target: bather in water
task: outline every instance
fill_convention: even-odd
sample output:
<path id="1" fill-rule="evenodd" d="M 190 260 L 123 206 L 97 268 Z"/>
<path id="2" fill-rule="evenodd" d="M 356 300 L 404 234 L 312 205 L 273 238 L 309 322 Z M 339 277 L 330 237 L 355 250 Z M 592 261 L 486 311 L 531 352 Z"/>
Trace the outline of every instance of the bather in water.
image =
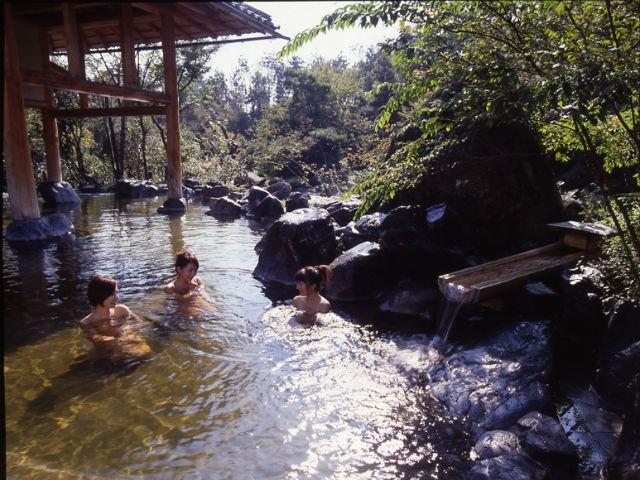
<path id="1" fill-rule="evenodd" d="M 143 326 L 143 321 L 125 305 L 117 304 L 118 294 L 116 281 L 108 277 L 98 275 L 91 278 L 88 288 L 88 299 L 94 308 L 93 312 L 81 321 L 80 325 L 86 337 L 94 346 L 94 351 L 83 357 L 83 362 L 90 359 L 101 360 L 107 359 L 115 363 L 146 357 L 151 353 L 151 349 L 137 331 Z"/>
<path id="2" fill-rule="evenodd" d="M 296 316 L 299 323 L 307 325 L 311 325 L 316 322 L 318 313 L 327 313 L 330 309 L 330 302 L 320 295 L 320 290 L 326 286 L 329 280 L 331 273 L 330 267 L 326 265 L 320 265 L 318 266 L 308 266 L 301 269 L 295 274 L 296 287 L 299 293 L 293 300 L 293 304 L 298 311 Z"/>

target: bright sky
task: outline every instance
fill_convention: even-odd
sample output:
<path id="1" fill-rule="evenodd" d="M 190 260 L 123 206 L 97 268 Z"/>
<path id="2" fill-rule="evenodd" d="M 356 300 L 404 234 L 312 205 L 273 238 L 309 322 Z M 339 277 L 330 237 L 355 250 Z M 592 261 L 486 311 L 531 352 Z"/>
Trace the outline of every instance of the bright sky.
<path id="1" fill-rule="evenodd" d="M 350 63 L 363 57 L 368 47 L 373 46 L 386 39 L 397 36 L 398 28 L 379 26 L 373 29 L 364 29 L 357 27 L 340 31 L 331 31 L 318 37 L 302 47 L 294 54 L 307 63 L 319 56 L 330 59 L 342 54 Z M 271 16 L 273 24 L 280 27 L 278 31 L 291 39 L 297 34 L 318 24 L 323 16 L 345 5 L 356 2 L 340 1 L 270 2 L 253 1 L 247 3 Z M 239 57 L 245 57 L 252 72 L 258 65 L 263 56 L 276 53 L 287 43 L 284 39 L 255 41 L 223 45 L 214 56 L 212 68 L 223 71 L 228 77 L 235 70 Z"/>

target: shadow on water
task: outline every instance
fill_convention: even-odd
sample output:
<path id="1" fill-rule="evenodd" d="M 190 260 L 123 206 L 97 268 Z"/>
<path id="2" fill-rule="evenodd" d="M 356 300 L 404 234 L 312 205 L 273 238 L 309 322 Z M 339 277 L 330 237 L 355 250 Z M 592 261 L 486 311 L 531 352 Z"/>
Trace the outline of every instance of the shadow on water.
<path id="1" fill-rule="evenodd" d="M 15 276 L 10 282 L 3 276 L 4 330 L 4 347 L 7 354 L 24 344 L 32 342 L 73 324 L 76 319 L 68 315 L 69 309 L 86 308 L 78 302 L 79 284 L 79 273 L 73 239 L 63 238 L 39 244 L 23 245 L 17 249 L 5 250 L 4 261 L 10 256 L 16 261 L 10 267 L 16 269 Z"/>
<path id="2" fill-rule="evenodd" d="M 67 404 L 75 396 L 86 397 L 105 387 L 104 377 L 124 377 L 131 374 L 147 360 L 138 358 L 120 362 L 113 362 L 106 358 L 94 358 L 90 352 L 79 356 L 70 363 L 68 370 L 50 379 L 51 384 L 43 389 L 36 398 L 27 402 L 27 408 L 22 420 L 29 418 L 31 414 L 42 415 L 54 410 L 60 405 Z"/>

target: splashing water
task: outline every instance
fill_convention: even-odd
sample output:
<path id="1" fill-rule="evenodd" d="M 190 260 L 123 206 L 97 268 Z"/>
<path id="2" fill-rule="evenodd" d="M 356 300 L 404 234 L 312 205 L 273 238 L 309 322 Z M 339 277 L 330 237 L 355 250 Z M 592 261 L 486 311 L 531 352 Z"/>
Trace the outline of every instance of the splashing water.
<path id="1" fill-rule="evenodd" d="M 446 344 L 450 331 L 461 307 L 465 303 L 469 303 L 473 298 L 475 291 L 464 286 L 452 283 L 446 283 L 443 288 L 444 300 L 444 305 L 441 310 L 437 325 L 436 332 L 433 342 L 434 345 L 439 346 Z"/>

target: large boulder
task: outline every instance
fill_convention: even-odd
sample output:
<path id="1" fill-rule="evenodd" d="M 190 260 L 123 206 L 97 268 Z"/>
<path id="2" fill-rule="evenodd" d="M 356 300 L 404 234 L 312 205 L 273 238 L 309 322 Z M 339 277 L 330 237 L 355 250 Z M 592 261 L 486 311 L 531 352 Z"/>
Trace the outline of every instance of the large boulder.
<path id="1" fill-rule="evenodd" d="M 450 241 L 443 242 L 434 240 L 433 235 L 429 228 L 424 211 L 418 207 L 410 206 L 399 206 L 389 212 L 381 222 L 379 240 L 381 244 L 393 259 L 394 263 L 401 270 L 413 278 L 425 281 L 433 281 L 437 276 L 470 266 L 464 251 L 458 247 L 451 246 L 452 243 L 461 243 Z"/>
<path id="2" fill-rule="evenodd" d="M 419 317 L 428 320 L 432 319 L 435 309 L 435 305 L 439 303 L 441 296 L 440 292 L 435 288 L 428 284 L 415 282 L 407 279 L 403 279 L 394 290 L 384 297 L 378 308 L 384 312 Z"/>
<path id="3" fill-rule="evenodd" d="M 628 399 L 625 409 L 624 421 L 620 435 L 613 449 L 612 454 L 607 463 L 606 468 L 606 478 L 613 479 L 636 479 L 640 478 L 640 448 L 638 440 L 640 437 L 640 373 L 630 382 Z"/>
<path id="4" fill-rule="evenodd" d="M 465 141 L 450 149 L 443 149 L 440 156 L 431 160 L 429 172 L 424 175 L 412 191 L 399 192 L 394 199 L 395 204 L 430 205 L 444 203 L 456 211 L 464 224 L 466 241 L 477 248 L 481 255 L 494 256 L 516 245 L 529 241 L 541 244 L 554 241 L 557 236 L 546 227 L 546 223 L 562 220 L 562 210 L 561 199 L 554 180 L 547 157 L 535 131 L 523 124 L 504 124 L 485 126 L 476 123 L 464 133 Z"/>
<path id="5" fill-rule="evenodd" d="M 361 243 L 365 242 L 366 240 L 355 227 L 355 222 L 351 221 L 347 225 L 342 227 L 336 228 L 336 236 L 338 243 L 339 250 L 343 252 L 352 248 Z"/>
<path id="6" fill-rule="evenodd" d="M 101 186 L 96 183 L 86 183 L 78 186 L 78 191 L 81 193 L 102 193 L 105 191 L 104 190 Z"/>
<path id="7" fill-rule="evenodd" d="M 574 478 L 577 472 L 578 458 L 576 448 L 567 437 L 559 423 L 555 418 L 534 411 L 528 413 L 518 420 L 517 425 L 520 431 L 518 437 L 521 447 L 527 454 L 540 463 L 551 473 L 552 478 Z"/>
<path id="8" fill-rule="evenodd" d="M 211 186 L 206 184 L 202 189 L 202 193 L 203 197 L 208 198 L 219 198 L 224 197 L 229 195 L 230 191 L 229 187 L 222 185 Z"/>
<path id="9" fill-rule="evenodd" d="M 271 220 L 279 218 L 284 212 L 284 208 L 280 200 L 271 195 L 268 195 L 259 202 L 255 207 L 248 210 L 247 217 L 263 220 Z"/>
<path id="10" fill-rule="evenodd" d="M 280 200 L 286 200 L 292 192 L 292 187 L 288 182 L 284 181 L 280 181 L 273 183 L 267 187 L 267 191 Z"/>
<path id="11" fill-rule="evenodd" d="M 42 197 L 45 203 L 53 205 L 73 203 L 80 203 L 81 200 L 71 185 L 67 182 L 56 182 L 48 181 L 38 185 L 38 191 Z"/>
<path id="12" fill-rule="evenodd" d="M 514 323 L 503 326 L 498 332 L 479 342 L 475 346 L 455 353 L 433 366 L 429 373 L 431 380 L 430 393 L 447 407 L 452 415 L 467 419 L 474 441 L 485 431 L 508 428 L 526 413 L 533 410 L 550 411 L 552 406 L 548 384 L 551 370 L 551 326 L 548 321 Z"/>
<path id="13" fill-rule="evenodd" d="M 338 201 L 327 204 L 324 208 L 328 211 L 337 224 L 341 226 L 345 226 L 352 221 L 357 210 L 361 203 L 359 200 L 344 201 L 346 202 Z"/>
<path id="14" fill-rule="evenodd" d="M 262 188 L 256 186 L 252 186 L 249 190 L 247 194 L 247 198 L 248 202 L 247 206 L 249 210 L 254 209 L 257 205 L 259 203 L 265 198 L 271 194 L 268 191 Z"/>
<path id="15" fill-rule="evenodd" d="M 598 350 L 602 340 L 606 333 L 606 319 L 603 312 L 602 293 L 598 285 L 602 283 L 604 278 L 601 272 L 594 268 L 582 265 L 577 267 L 565 269 L 561 277 L 560 291 L 563 303 L 561 317 L 558 323 L 558 346 L 559 360 L 568 362 L 570 364 L 578 364 L 587 369 L 595 369 Z"/>
<path id="16" fill-rule="evenodd" d="M 115 196 L 119 198 L 135 198 L 157 196 L 160 192 L 159 188 L 155 186 L 149 181 L 143 181 L 132 179 L 119 179 L 116 183 L 114 189 Z"/>
<path id="17" fill-rule="evenodd" d="M 474 445 L 473 450 L 476 457 L 480 460 L 510 454 L 515 454 L 521 452 L 517 434 L 504 430 L 492 430 L 481 435 Z"/>
<path id="18" fill-rule="evenodd" d="M 28 242 L 46 240 L 67 235 L 74 231 L 73 225 L 67 216 L 63 214 L 57 213 L 36 219 L 20 220 L 13 220 L 7 227 L 5 237 L 9 242 Z"/>
<path id="19" fill-rule="evenodd" d="M 375 213 L 361 216 L 355 223 L 355 229 L 367 240 L 365 241 L 377 242 L 382 230 L 382 223 L 387 215 L 386 213 L 375 212 Z"/>
<path id="20" fill-rule="evenodd" d="M 225 217 L 233 217 L 240 216 L 241 212 L 241 208 L 240 204 L 226 197 L 222 197 L 220 198 L 212 198 L 209 202 L 210 209 L 206 213 L 207 215 Z"/>
<path id="21" fill-rule="evenodd" d="M 454 208 L 444 203 L 442 203 L 427 208 L 425 214 L 427 228 L 431 238 L 446 242 L 453 244 L 465 243 L 466 235 L 463 221 Z"/>
<path id="22" fill-rule="evenodd" d="M 283 215 L 271 225 L 262 239 L 255 247 L 259 255 L 258 263 L 253 273 L 255 277 L 267 283 L 276 283 L 291 286 L 295 286 L 294 275 L 297 270 L 308 265 L 328 264 L 336 257 L 337 249 L 333 224 L 326 210 L 309 208 L 296 210 Z"/>
<path id="23" fill-rule="evenodd" d="M 395 280 L 388 257 L 377 243 L 371 242 L 364 242 L 345 252 L 330 264 L 332 271 L 332 276 L 325 294 L 329 299 L 341 301 L 356 301 L 378 299 L 386 288 Z"/>
<path id="24" fill-rule="evenodd" d="M 299 192 L 293 192 L 286 201 L 286 211 L 289 212 L 302 208 L 309 208 L 309 196 L 307 193 Z"/>
<path id="25" fill-rule="evenodd" d="M 608 324 L 608 328 L 599 354 L 595 385 L 599 393 L 608 399 L 619 404 L 626 403 L 632 399 L 626 397 L 629 390 L 628 386 L 634 376 L 638 372 L 640 363 L 640 302 L 631 300 L 618 300 L 614 306 Z"/>
<path id="26" fill-rule="evenodd" d="M 538 464 L 523 454 L 508 454 L 490 458 L 477 462 L 465 476 L 465 480 L 544 480 L 548 477 L 546 471 Z"/>

